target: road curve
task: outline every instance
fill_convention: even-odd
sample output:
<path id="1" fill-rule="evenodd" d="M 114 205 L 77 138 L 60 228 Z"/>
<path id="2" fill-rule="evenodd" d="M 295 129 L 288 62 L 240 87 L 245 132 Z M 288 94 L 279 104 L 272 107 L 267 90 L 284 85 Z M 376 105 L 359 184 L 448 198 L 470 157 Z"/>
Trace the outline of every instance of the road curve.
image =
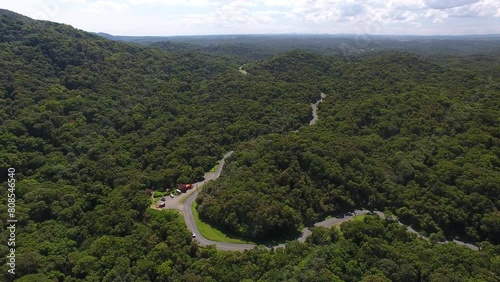
<path id="1" fill-rule="evenodd" d="M 201 246 L 215 245 L 217 249 L 229 251 L 240 251 L 252 249 L 257 245 L 249 244 L 239 244 L 220 242 L 212 241 L 204 238 L 197 227 L 191 208 L 195 199 L 198 195 L 200 191 L 198 188 L 197 190 L 188 196 L 183 205 L 182 210 L 184 217 L 185 222 L 188 229 L 192 233 L 196 234 L 196 239 Z M 220 175 L 224 165 L 225 159 L 229 157 L 234 151 L 229 151 L 231 152 L 226 153 L 219 163 L 218 167 L 216 171 L 209 180 L 213 180 L 217 179 Z M 207 179 L 205 181 L 196 183 L 194 187 L 201 187 Z"/>
<path id="2" fill-rule="evenodd" d="M 239 244 L 214 241 L 204 238 L 197 227 L 191 208 L 200 191 L 198 190 L 189 195 L 184 204 L 182 210 L 187 228 L 193 233 L 196 234 L 196 239 L 201 246 L 215 245 L 217 249 L 228 251 L 242 251 L 254 248 L 258 246 L 254 244 Z M 379 211 L 359 210 L 355 210 L 352 214 L 341 216 L 343 217 L 332 217 L 316 223 L 313 225 L 316 227 L 321 227 L 330 228 L 334 226 L 350 220 L 360 215 L 375 214 L 381 218 L 386 219 L 385 213 Z M 212 176 L 210 180 L 214 180 L 218 178 L 222 171 L 225 161 L 233 152 L 232 150 L 223 156 L 216 171 Z M 480 250 L 477 246 L 457 240 L 440 242 L 438 243 L 442 244 L 453 242 L 473 250 Z M 420 234 L 410 226 L 406 226 L 397 219 L 393 218 L 399 224 L 406 227 L 407 231 L 417 235 L 419 239 L 428 240 L 428 238 Z M 300 242 L 305 242 L 306 238 L 312 234 L 310 228 L 304 228 L 301 233 L 301 236 L 296 239 Z M 281 245 L 274 246 L 271 248 L 284 248 L 285 244 L 279 244 Z M 199 186 L 203 185 L 204 182 L 198 182 Z M 270 247 L 262 247 L 266 249 L 270 249 Z"/>
<path id="3" fill-rule="evenodd" d="M 313 117 L 309 124 L 309 125 L 313 125 L 317 122 L 318 118 L 317 110 L 319 103 L 323 102 L 326 95 L 325 93 L 321 93 L 321 99 L 316 102 L 317 103 L 311 104 L 312 109 L 312 113 Z"/>
<path id="4" fill-rule="evenodd" d="M 239 72 L 245 75 L 249 74 L 246 72 L 248 71 L 246 71 L 242 69 L 246 64 L 243 64 L 243 65 L 239 67 Z"/>
<path id="5" fill-rule="evenodd" d="M 212 241 L 204 238 L 197 227 L 191 208 L 194 201 L 199 193 L 199 188 L 204 185 L 206 181 L 217 179 L 221 173 L 226 159 L 232 155 L 233 151 L 226 153 L 220 161 L 217 169 L 215 173 L 207 173 L 205 176 L 205 180 L 194 184 L 196 191 L 189 195 L 182 206 L 182 210 L 187 227 L 192 233 L 196 234 L 196 239 L 201 246 L 215 245 L 217 249 L 228 251 L 242 251 L 254 248 L 258 246 L 254 244 L 241 244 Z M 382 219 L 386 219 L 386 216 L 381 211 L 355 210 L 353 214 L 329 218 L 314 224 L 315 227 L 322 227 L 329 228 L 340 223 L 351 220 L 357 215 L 376 214 Z M 318 104 L 323 101 L 326 96 L 323 92 L 320 99 L 315 104 L 311 104 L 313 111 L 313 118 L 310 123 L 311 126 L 318 120 L 317 109 Z M 438 242 L 441 244 L 449 243 L 453 242 L 473 250 L 479 250 L 479 247 L 468 243 L 456 240 L 451 241 Z M 421 239 L 428 240 L 428 238 L 420 234 L 410 226 L 406 226 L 394 217 L 393 220 L 397 221 L 400 225 L 405 226 L 408 232 L 415 234 Z M 301 236 L 296 239 L 300 242 L 305 242 L 306 238 L 311 235 L 312 231 L 308 228 L 304 228 L 301 233 Z M 279 244 L 281 245 L 274 246 L 271 248 L 284 248 L 285 244 Z M 270 249 L 269 247 L 265 247 L 263 248 Z M 240 72 L 242 67 L 241 65 Z"/>
<path id="6" fill-rule="evenodd" d="M 217 249 L 221 250 L 232 251 L 240 251 L 252 249 L 257 245 L 249 244 L 238 244 L 221 242 L 213 241 L 207 239 L 202 236 L 197 227 L 191 209 L 193 202 L 196 198 L 200 191 L 196 191 L 188 198 L 184 204 L 184 217 L 187 227 L 192 233 L 196 234 L 196 239 L 199 245 L 204 246 L 215 245 Z"/>

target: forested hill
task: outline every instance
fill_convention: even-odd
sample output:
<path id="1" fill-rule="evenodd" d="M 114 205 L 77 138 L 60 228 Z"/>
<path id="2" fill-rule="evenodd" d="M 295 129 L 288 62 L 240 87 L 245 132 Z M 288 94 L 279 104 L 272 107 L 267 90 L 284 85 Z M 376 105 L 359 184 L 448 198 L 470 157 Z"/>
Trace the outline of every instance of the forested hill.
<path id="1" fill-rule="evenodd" d="M 202 53 L 213 56 L 223 56 L 239 62 L 244 63 L 251 61 L 256 61 L 270 58 L 281 52 L 277 49 L 259 45 L 259 44 L 238 43 L 228 44 L 230 43 L 222 44 L 216 44 L 208 46 L 202 46 L 188 42 L 166 41 L 162 41 L 158 42 L 154 42 L 146 45 L 170 52 L 180 52 L 193 51 Z"/>
<path id="2" fill-rule="evenodd" d="M 499 56 L 476 60 L 473 67 L 465 64 L 457 64 L 456 60 L 470 61 L 468 56 L 431 61 L 419 56 L 404 53 L 390 52 L 365 57 L 349 63 L 330 62 L 298 53 L 291 57 L 285 56 L 246 69 L 251 73 L 260 69 L 286 81 L 315 81 L 329 95 L 320 106 L 318 124 L 295 133 L 266 136 L 240 146 L 229 161 L 227 177 L 209 185 L 198 200 L 200 216 L 210 222 L 234 233 L 255 238 L 264 238 L 292 232 L 302 224 L 309 225 L 324 217 L 359 207 L 381 210 L 390 210 L 404 221 L 427 235 L 434 234 L 478 242 L 487 240 L 498 245 L 500 236 L 500 83 L 494 78 L 498 74 Z M 308 71 L 301 72 L 299 62 L 302 58 L 318 67 L 312 77 Z"/>
<path id="3" fill-rule="evenodd" d="M 102 37 L 123 42 L 131 42 L 148 46 L 152 46 L 169 51 L 182 52 L 187 49 L 213 55 L 229 55 L 241 61 L 256 61 L 270 58 L 281 53 L 298 49 L 317 54 L 326 55 L 338 55 L 349 58 L 361 57 L 383 51 L 409 52 L 420 55 L 429 56 L 440 56 L 474 54 L 487 54 L 496 53 L 500 44 L 500 35 L 430 36 L 394 36 L 359 34 L 303 34 L 229 35 L 185 36 L 156 37 L 152 36 L 115 36 L 107 34 L 99 33 Z"/>
<path id="4" fill-rule="evenodd" d="M 12 17 L 2 17 L 0 31 L 2 44 L 0 66 L 2 70 L 0 85 L 4 97 L 1 115 L 4 127 L 4 145 L 22 150 L 23 154 L 5 155 L 3 164 L 15 165 L 24 176 L 35 174 L 39 179 L 76 181 L 72 173 L 84 174 L 111 186 L 128 183 L 130 179 L 154 188 L 171 186 L 177 182 L 196 181 L 231 144 L 267 133 L 287 131 L 298 127 L 310 118 L 309 104 L 316 98 L 318 90 L 305 83 L 269 81 L 246 79 L 237 71 L 238 65 L 233 65 L 222 59 L 207 57 L 198 53 L 175 54 L 111 41 L 59 24 L 31 21 L 27 23 Z M 64 167 L 62 171 L 56 170 L 51 166 Z M 44 152 L 52 154 L 50 158 Z"/>
<path id="5" fill-rule="evenodd" d="M 248 66 L 248 76 L 238 72 L 238 57 L 206 55 L 195 50 L 184 52 L 167 52 L 154 48 L 115 42 L 60 24 L 34 20 L 0 9 L 0 180 L 3 184 L 0 210 L 8 211 L 7 168 L 15 168 L 16 275 L 7 273 L 10 230 L 0 229 L 0 281 L 235 281 L 497 281 L 499 277 L 498 220 L 498 121 L 498 82 L 484 73 L 498 73 L 498 61 L 492 57 L 474 61 L 468 57 L 453 57 L 436 63 L 406 53 L 383 53 L 355 60 L 292 51 Z M 391 210 L 423 231 L 465 234 L 482 244 L 481 252 L 419 239 L 395 223 L 368 216 L 364 220 L 345 223 L 337 229 L 315 228 L 306 243 L 289 242 L 284 250 L 255 249 L 240 253 L 222 252 L 196 245 L 178 212 L 149 210 L 150 200 L 144 193 L 145 187 L 163 191 L 179 182 L 197 182 L 227 150 L 236 150 L 220 180 L 209 185 L 200 205 L 200 215 L 214 223 L 214 211 L 231 219 L 215 223 L 242 235 L 260 237 L 273 231 L 294 232 L 298 224 L 310 225 L 315 219 L 360 205 Z M 322 91 L 329 95 L 321 105 L 318 125 L 308 127 L 312 104 Z M 284 217 L 272 216 L 256 225 L 252 221 L 279 207 Z M 249 214 L 262 207 L 251 219 L 238 216 L 243 208 Z M 464 61 L 476 62 L 464 70 Z M 8 213 L 2 212 L 1 219 L 7 223 Z M 371 69 L 379 67 L 387 71 L 379 73 Z"/>

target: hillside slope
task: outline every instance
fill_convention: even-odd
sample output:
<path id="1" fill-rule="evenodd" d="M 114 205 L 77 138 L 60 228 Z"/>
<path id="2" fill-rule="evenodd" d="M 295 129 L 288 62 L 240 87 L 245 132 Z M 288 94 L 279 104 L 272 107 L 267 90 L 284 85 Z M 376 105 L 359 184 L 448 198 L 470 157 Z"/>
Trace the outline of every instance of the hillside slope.
<path id="1" fill-rule="evenodd" d="M 498 68 L 498 58 L 490 58 L 495 64 L 472 68 L 443 61 L 438 63 L 415 55 L 395 52 L 378 54 L 347 64 L 316 60 L 295 52 L 248 69 L 249 73 L 264 68 L 271 76 L 290 81 L 313 81 L 308 71 L 310 61 L 319 71 L 313 74 L 315 84 L 320 84 L 329 97 L 320 106 L 318 124 L 295 133 L 266 136 L 241 145 L 229 161 L 228 176 L 208 186 L 198 201 L 199 216 L 213 224 L 237 234 L 257 238 L 293 233 L 301 224 L 309 225 L 326 216 L 360 207 L 382 210 L 390 210 L 417 229 L 428 234 L 443 234 L 451 238 L 458 236 L 473 242 L 487 240 L 496 244 L 500 243 L 500 185 L 500 85 L 491 74 Z"/>
<path id="2" fill-rule="evenodd" d="M 342 79 L 366 67 L 364 60 L 351 65 L 339 58 L 313 55 L 294 51 L 249 67 L 254 69 L 247 76 L 241 75 L 235 60 L 193 52 L 173 53 L 112 41 L 60 24 L 33 20 L 4 10 L 0 12 L 0 177 L 4 188 L 0 203 L 0 210 L 7 211 L 12 202 L 6 194 L 15 179 L 15 245 L 9 245 L 10 229 L 0 230 L 0 281 L 30 282 L 35 281 L 324 281 L 498 281 L 500 249 L 485 241 L 477 253 L 458 246 L 436 244 L 439 236 L 430 242 L 419 240 L 397 224 L 372 217 L 343 225 L 338 229 L 313 229 L 306 244 L 289 243 L 284 250 L 255 249 L 240 253 L 220 252 L 210 247 L 202 249 L 192 237 L 178 212 L 149 210 L 150 200 L 143 190 L 150 188 L 161 191 L 180 182 L 196 181 L 229 149 L 235 149 L 235 157 L 223 172 L 220 182 L 209 185 L 203 204 L 210 209 L 209 196 L 218 201 L 216 186 L 235 186 L 222 207 L 236 210 L 238 201 L 248 203 L 244 208 L 264 207 L 259 216 L 274 208 L 289 205 L 282 213 L 305 224 L 319 216 L 367 202 L 371 206 L 394 207 L 395 196 L 404 199 L 411 184 L 386 190 L 365 191 L 366 183 L 375 183 L 372 177 L 391 180 L 392 175 L 377 174 L 391 171 L 391 161 L 385 161 L 387 142 L 374 135 L 381 120 L 349 118 L 349 112 L 365 99 L 358 95 L 371 95 L 365 82 L 362 91 Z M 464 90 L 470 99 L 464 111 L 453 117 L 467 133 L 474 124 L 467 125 L 468 120 L 482 119 L 477 135 L 465 136 L 457 142 L 483 141 L 483 132 L 495 129 L 495 87 L 472 96 L 459 84 L 457 90 Z M 464 161 L 485 164 L 463 181 L 482 181 L 486 171 L 495 177 L 496 132 L 491 131 L 491 143 L 477 147 L 478 153 L 489 152 L 483 159 L 470 152 Z M 312 129 L 307 125 L 311 117 L 310 103 L 315 101 L 323 90 L 329 90 L 328 99 L 320 105 L 320 120 Z M 484 200 L 486 191 L 474 193 L 479 213 L 486 207 L 496 208 L 499 204 L 491 199 Z M 496 235 L 495 213 L 480 222 L 489 228 L 478 236 Z M 9 273 L 8 256 L 15 247 L 15 276 Z M 268 231 L 279 226 L 281 218 L 271 217 L 265 224 Z M 418 173 L 402 174 L 401 180 L 406 181 L 420 181 Z M 457 71 L 449 76 L 462 79 L 478 79 Z M 463 151 L 459 146 L 451 144 L 445 155 Z M 245 219 L 233 217 L 235 224 L 249 224 Z M 417 145 L 396 140 L 399 150 L 407 149 L 402 144 Z M 380 152 L 381 166 L 371 167 L 379 158 L 374 152 Z M 354 99 L 339 89 L 352 89 Z M 426 100 L 416 99 L 413 103 L 426 106 Z M 1 217 L 5 223 L 11 217 L 4 211 Z M 244 186 L 263 190 L 241 191 Z M 263 198 L 248 198 L 249 191 Z M 302 197 L 296 205 L 290 196 Z M 404 79 L 413 80 L 413 69 Z M 345 182 L 346 186 L 337 192 L 336 187 Z M 488 104 L 473 99 L 490 99 Z M 395 135 L 389 125 L 389 138 Z M 8 167 L 17 171 L 8 175 Z"/>

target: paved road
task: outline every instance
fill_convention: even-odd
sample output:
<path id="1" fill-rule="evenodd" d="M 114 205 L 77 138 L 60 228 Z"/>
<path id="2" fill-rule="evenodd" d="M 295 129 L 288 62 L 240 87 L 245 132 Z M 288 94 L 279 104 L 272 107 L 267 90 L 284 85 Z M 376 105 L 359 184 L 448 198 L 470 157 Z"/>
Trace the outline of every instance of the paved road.
<path id="1" fill-rule="evenodd" d="M 247 71 L 246 71 L 242 69 L 245 65 L 244 63 L 243 65 L 239 67 L 239 70 L 242 74 L 247 75 L 248 74 Z"/>
<path id="2" fill-rule="evenodd" d="M 452 243 L 452 242 L 466 247 L 473 250 L 479 250 L 479 247 L 472 244 L 461 241 L 455 239 L 451 241 L 445 240 L 447 241 L 439 242 L 437 243 L 443 244 Z M 407 232 L 411 233 L 416 234 L 418 238 L 425 240 L 429 240 L 429 238 L 422 235 L 411 227 L 406 225 L 402 223 L 398 219 L 394 217 L 394 221 L 395 219 L 399 225 L 407 227 L 406 228 Z M 386 219 L 386 216 L 381 212 L 377 211 L 373 212 L 380 216 L 380 218 L 385 219 Z M 358 213 L 358 210 L 357 212 L 356 210 L 356 214 Z M 365 212 L 363 211 L 359 211 L 360 212 Z"/>
<path id="3" fill-rule="evenodd" d="M 240 244 L 212 241 L 203 237 L 197 228 L 191 208 L 193 202 L 199 194 L 199 188 L 204 185 L 207 181 L 217 179 L 221 174 L 226 158 L 230 157 L 233 151 L 230 151 L 220 160 L 219 165 L 215 173 L 209 173 L 205 174 L 205 180 L 194 184 L 194 188 L 188 196 L 184 204 L 178 203 L 176 208 L 182 210 L 187 227 L 192 233 L 196 234 L 196 239 L 201 246 L 215 245 L 217 249 L 229 251 L 242 251 L 252 249 L 257 246 L 253 244 Z M 353 214 L 342 216 L 344 217 L 332 217 L 320 222 L 315 223 L 314 226 L 328 228 L 346 221 L 352 220 L 355 216 L 368 214 L 372 213 L 377 214 L 380 218 L 385 219 L 386 217 L 382 212 L 378 211 L 371 212 L 367 210 L 355 210 Z M 313 110 L 313 120 L 311 120 L 310 125 L 313 125 L 317 120 L 317 107 L 319 103 L 323 101 L 326 96 L 324 93 L 321 93 L 321 99 L 316 102 L 316 104 L 312 104 Z M 480 250 L 477 246 L 456 240 L 451 241 L 439 242 L 443 244 L 453 242 L 467 247 L 474 250 Z M 303 228 L 301 235 L 297 240 L 300 242 L 305 242 L 306 238 L 312 234 L 309 228 Z M 421 235 L 410 226 L 405 225 L 396 219 L 400 225 L 406 226 L 408 232 L 416 234 L 420 238 L 426 240 L 430 240 L 426 237 Z M 285 248 L 284 244 L 278 245 L 272 248 Z M 269 249 L 269 247 L 264 248 Z"/>
<path id="4" fill-rule="evenodd" d="M 191 209 L 193 202 L 199 193 L 199 189 L 188 197 L 184 204 L 183 209 L 184 218 L 187 226 L 191 232 L 196 234 L 196 239 L 201 246 L 215 245 L 217 249 L 229 251 L 242 251 L 252 249 L 257 246 L 253 244 L 240 244 L 212 241 L 207 239 L 202 236 L 197 227 Z M 314 224 L 315 227 L 321 227 L 330 228 L 334 226 L 353 219 L 357 216 L 369 214 L 376 214 L 383 219 L 387 219 L 383 212 L 378 211 L 360 210 L 355 210 L 352 214 L 341 216 L 343 217 L 332 217 Z M 451 241 L 440 242 L 440 244 L 450 243 L 453 242 L 459 245 L 462 245 L 473 250 L 480 250 L 477 246 L 456 240 Z M 300 242 L 305 242 L 306 238 L 311 235 L 312 231 L 308 228 L 303 228 L 301 235 L 297 240 Z M 408 232 L 415 234 L 421 239 L 430 240 L 426 237 L 421 235 L 410 226 L 405 225 L 396 219 L 399 225 L 406 226 Z M 220 175 L 225 159 L 230 156 L 232 152 L 228 152 L 220 162 L 218 169 L 213 179 L 217 179 Z M 285 244 L 279 244 L 281 245 L 274 246 L 271 248 L 284 248 Z M 263 248 L 270 249 L 269 247 L 265 247 Z"/>
<path id="5" fill-rule="evenodd" d="M 217 249 L 231 251 L 240 251 L 252 249 L 256 246 L 252 244 L 238 244 L 219 242 L 209 240 L 203 237 L 199 231 L 195 222 L 193 214 L 191 208 L 194 201 L 200 192 L 197 188 L 202 186 L 206 181 L 213 180 L 217 179 L 220 175 L 224 165 L 225 159 L 229 157 L 234 152 L 232 151 L 225 154 L 223 158 L 220 161 L 216 172 L 211 174 L 208 179 L 204 181 L 196 183 L 196 190 L 191 194 L 188 197 L 184 203 L 182 210 L 184 217 L 185 222 L 188 229 L 192 233 L 196 234 L 196 239 L 201 246 L 215 245 Z"/>
<path id="6" fill-rule="evenodd" d="M 321 227 L 330 228 L 334 226 L 343 222 L 348 221 L 354 218 L 355 215 L 359 215 L 368 213 L 368 211 L 359 211 L 357 210 L 355 214 L 346 216 L 338 217 L 332 217 L 320 222 L 315 223 L 314 226 L 317 227 Z M 296 239 L 300 242 L 305 242 L 306 238 L 312 234 L 311 230 L 308 228 L 303 228 L 301 236 Z"/>
<path id="7" fill-rule="evenodd" d="M 321 94 L 321 99 L 316 102 L 317 103 L 311 104 L 312 110 L 313 118 L 310 122 L 309 125 L 312 125 L 316 123 L 318 119 L 317 108 L 320 102 L 323 102 L 325 97 L 326 97 L 326 94 L 322 93 Z"/>
<path id="8" fill-rule="evenodd" d="M 439 244 L 456 243 L 457 245 L 461 245 L 473 250 L 480 250 L 480 248 L 478 246 L 468 243 L 454 239 L 451 241 L 447 240 L 442 242 L 438 242 Z M 412 226 L 407 226 L 402 223 L 398 220 L 396 219 L 399 225 L 406 226 L 407 231 L 411 233 L 416 234 L 418 238 L 425 240 L 429 240 L 429 238 L 422 235 L 411 227 Z M 381 216 L 381 218 L 385 218 L 385 216 Z"/>
<path id="9" fill-rule="evenodd" d="M 184 212 L 183 210 L 184 217 L 187 227 L 191 232 L 196 234 L 196 240 L 198 241 L 199 245 L 204 246 L 215 245 L 217 249 L 221 250 L 232 251 L 240 251 L 252 249 L 257 245 L 249 244 L 239 244 L 220 242 L 212 241 L 207 239 L 202 236 L 197 227 L 191 209 L 192 204 L 199 192 L 198 190 L 188 198 L 184 204 Z"/>
<path id="10" fill-rule="evenodd" d="M 252 249 L 257 246 L 253 244 L 242 244 L 228 243 L 212 241 L 202 237 L 196 225 L 191 209 L 191 207 L 199 192 L 199 190 L 189 196 L 184 205 L 184 211 L 183 211 L 186 224 L 189 230 L 197 235 L 196 239 L 201 246 L 215 245 L 217 249 L 231 251 L 242 251 Z M 352 214 L 339 217 L 332 217 L 314 224 L 315 227 L 321 227 L 330 228 L 334 226 L 353 219 L 357 216 L 369 214 L 377 214 L 380 218 L 385 219 L 386 217 L 381 211 L 356 210 Z M 457 240 L 440 242 L 438 243 L 442 244 L 454 242 L 459 245 L 462 245 L 473 250 L 480 250 L 477 246 Z M 312 231 L 308 228 L 303 228 L 301 235 L 297 240 L 300 242 L 305 242 L 306 238 L 311 235 Z M 416 234 L 420 239 L 429 240 L 427 237 L 421 235 L 410 226 L 406 226 L 397 219 L 398 224 L 406 227 L 408 232 Z M 285 244 L 279 244 L 281 245 L 273 246 L 273 248 L 284 248 Z M 220 175 L 220 170 L 218 170 L 219 172 L 216 178 Z M 269 247 L 265 247 L 263 248 L 270 249 Z M 220 164 L 223 164 L 222 160 Z M 220 169 L 223 166 L 219 166 Z"/>
<path id="11" fill-rule="evenodd" d="M 165 196 L 165 207 L 162 209 L 176 209 L 183 213 L 184 207 L 183 202 L 187 201 L 187 198 L 191 196 L 208 181 L 216 179 L 220 176 L 224 163 L 225 159 L 231 155 L 234 151 L 230 151 L 223 156 L 223 159 L 219 163 L 217 170 L 214 172 L 206 172 L 204 175 L 204 180 L 196 183 L 192 183 L 192 189 L 187 191 L 185 194 L 181 194 L 172 198 L 169 195 Z M 159 199 L 156 204 L 158 206 L 161 202 Z"/>

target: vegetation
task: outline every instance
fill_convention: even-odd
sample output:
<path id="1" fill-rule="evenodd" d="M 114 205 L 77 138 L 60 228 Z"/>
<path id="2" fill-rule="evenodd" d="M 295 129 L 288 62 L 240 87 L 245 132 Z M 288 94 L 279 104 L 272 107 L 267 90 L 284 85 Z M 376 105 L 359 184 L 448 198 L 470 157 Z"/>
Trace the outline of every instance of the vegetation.
<path id="1" fill-rule="evenodd" d="M 237 71 L 242 59 L 193 50 L 168 52 L 155 48 L 115 42 L 64 25 L 31 19 L 0 9 L 0 180 L 7 192 L 7 168 L 16 168 L 16 275 L 7 273 L 8 229 L 0 230 L 0 281 L 321 281 L 496 281 L 500 279 L 499 147 L 499 100 L 500 54 L 489 51 L 485 54 L 426 57 L 408 53 L 380 52 L 347 60 L 342 56 L 327 56 L 295 50 L 245 66 L 249 73 L 246 77 Z M 434 234 L 435 240 L 419 240 L 398 224 L 371 216 L 342 224 L 339 229 L 314 228 L 306 243 L 289 242 L 284 249 L 270 250 L 259 248 L 243 252 L 225 252 L 196 245 L 178 212 L 149 209 L 151 199 L 144 193 L 146 187 L 159 191 L 199 180 L 230 148 L 235 150 L 221 178 L 205 186 L 197 207 L 200 218 L 214 226 L 251 238 L 279 238 L 335 213 L 361 207 L 390 211 L 422 232 Z M 441 234 L 451 237 L 458 235 L 480 243 L 480 252 L 452 244 L 438 244 Z M 319 106 L 319 122 L 309 128 L 310 104 L 318 99 L 320 91 L 329 95 Z M 0 200 L 0 210 L 8 210 L 6 194 Z M 224 53 L 226 45 L 214 50 Z M 7 213 L 2 213 L 2 221 L 7 222 Z"/>
<path id="2" fill-rule="evenodd" d="M 355 221 L 364 221 L 364 218 L 367 216 L 365 215 L 357 215 L 352 219 Z"/>
<path id="3" fill-rule="evenodd" d="M 499 35 L 467 36 L 418 36 L 356 35 L 302 34 L 264 35 L 241 35 L 236 38 L 232 35 L 154 37 L 100 35 L 110 39 L 136 43 L 161 49 L 170 52 L 182 53 L 188 51 L 192 51 L 214 56 L 225 56 L 227 60 L 237 61 L 241 64 L 251 61 L 257 61 L 269 59 L 282 53 L 298 49 L 321 55 L 342 56 L 351 59 L 389 50 L 415 53 L 420 55 L 437 57 L 462 55 L 467 54 L 497 54 L 500 41 Z"/>
<path id="4" fill-rule="evenodd" d="M 244 240 L 229 237 L 228 235 L 219 230 L 200 220 L 196 208 L 196 203 L 193 203 L 192 207 L 191 207 L 196 224 L 202 236 L 207 239 L 214 241 L 221 242 L 236 243 L 240 244 L 249 243 L 246 241 L 242 241 Z"/>
<path id="5" fill-rule="evenodd" d="M 458 236 L 474 242 L 487 240 L 496 244 L 500 243 L 500 187 L 495 183 L 500 183 L 500 121 L 498 117 L 500 106 L 500 84 L 489 76 L 497 74 L 500 64 L 499 56 L 488 59 L 479 57 L 472 68 L 468 65 L 460 66 L 446 59 L 431 61 L 412 54 L 390 52 L 374 55 L 349 64 L 301 52 L 292 52 L 271 60 L 250 66 L 249 73 L 278 78 L 287 81 L 311 81 L 329 95 L 319 107 L 320 123 L 311 127 L 303 127 L 296 133 L 269 134 L 239 145 L 227 166 L 226 177 L 208 185 L 198 200 L 200 217 L 206 221 L 250 238 L 264 238 L 274 234 L 285 234 L 295 231 L 302 223 L 308 226 L 326 216 L 360 207 L 391 211 L 405 222 L 428 234 L 443 232 L 449 239 Z"/>
<path id="6" fill-rule="evenodd" d="M 213 166 L 211 170 L 210 168 L 210 172 L 216 172 L 219 165 L 219 161 L 217 161 L 215 165 L 214 164 L 214 168 Z"/>
<path id="7" fill-rule="evenodd" d="M 164 196 L 165 196 L 166 193 L 165 192 L 155 191 L 153 193 L 153 197 L 156 198 L 160 198 Z"/>

